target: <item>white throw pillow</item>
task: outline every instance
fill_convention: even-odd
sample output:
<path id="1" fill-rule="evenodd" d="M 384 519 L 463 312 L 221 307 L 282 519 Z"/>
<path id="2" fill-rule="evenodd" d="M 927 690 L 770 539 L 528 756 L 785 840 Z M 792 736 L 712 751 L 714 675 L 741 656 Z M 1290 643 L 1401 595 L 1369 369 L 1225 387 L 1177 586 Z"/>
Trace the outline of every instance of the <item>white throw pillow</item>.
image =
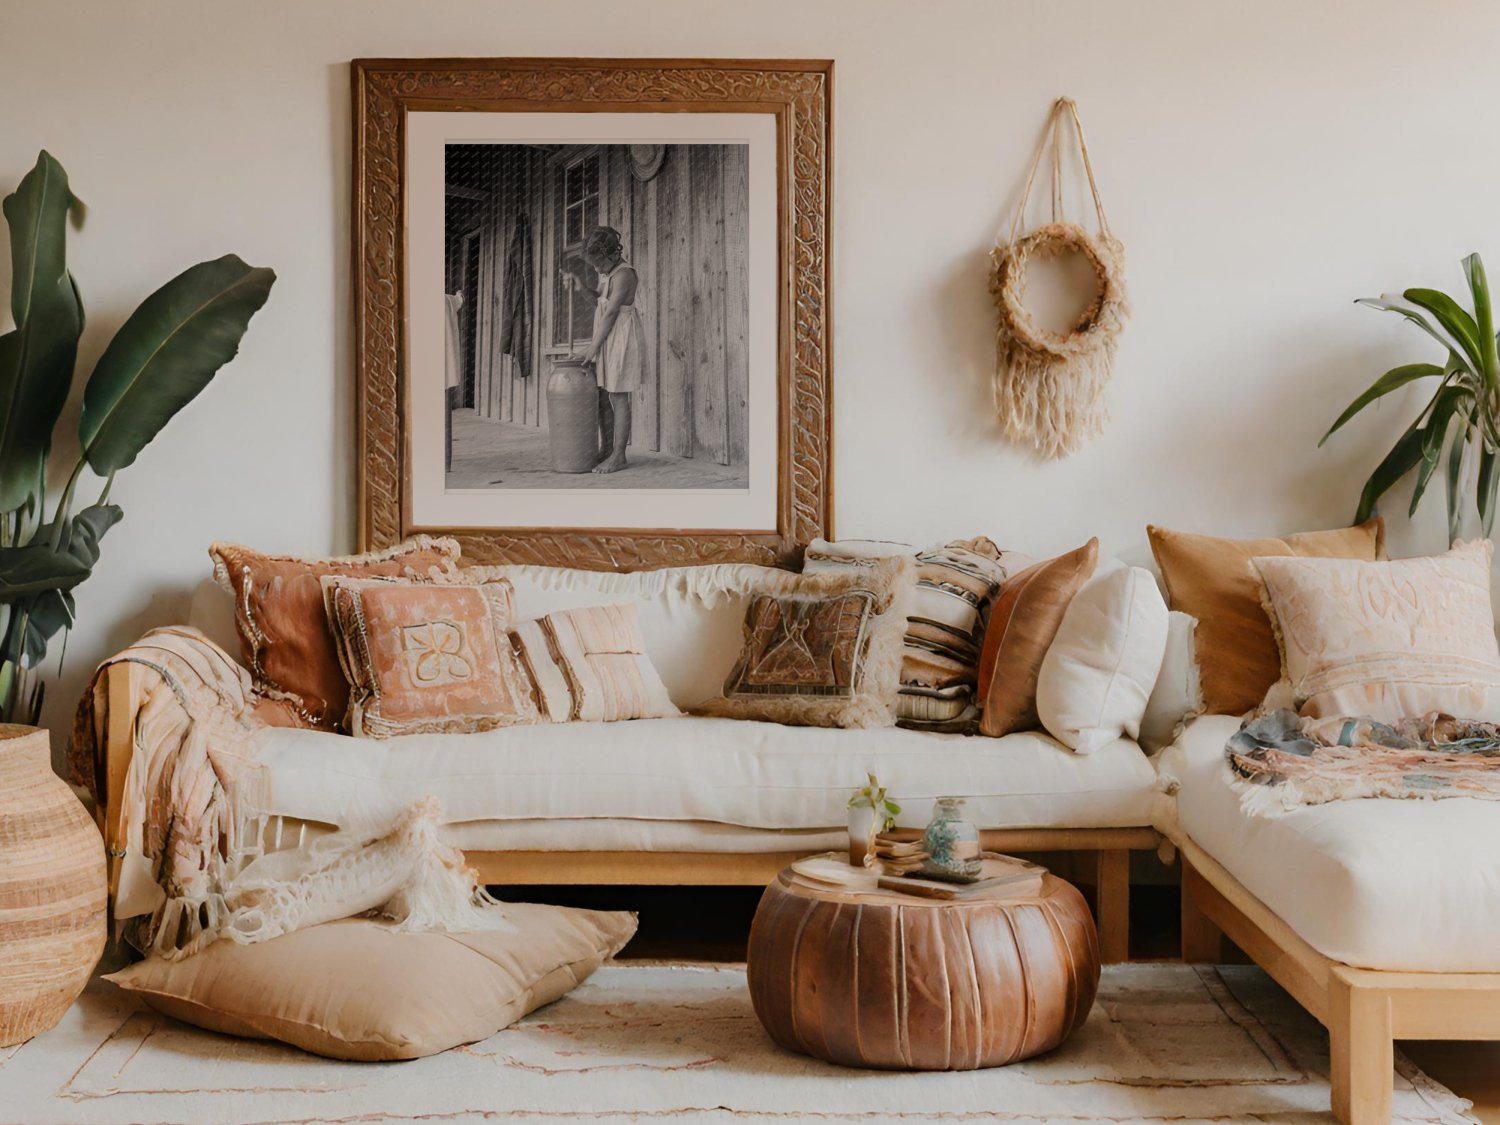
<path id="1" fill-rule="evenodd" d="M 1079 753 L 1091 753 L 1121 737 L 1137 738 L 1145 709 L 1162 664 L 1168 636 L 1168 611 L 1152 576 L 1141 568 L 1118 566 L 1096 574 L 1074 598 L 1043 661 L 1037 685 L 1037 711 L 1043 725 L 1052 736 Z"/>
<path id="2" fill-rule="evenodd" d="M 1462 719 L 1500 721 L 1500 651 L 1496 642 L 1490 589 L 1492 546 L 1488 540 L 1457 544 L 1444 555 L 1375 562 L 1329 559 L 1266 557 L 1253 560 L 1265 587 L 1265 607 L 1275 628 L 1282 655 L 1283 678 L 1266 697 L 1270 706 L 1285 701 L 1310 718 L 1369 717 L 1388 724 L 1438 711 Z"/>
<path id="3" fill-rule="evenodd" d="M 1198 620 L 1193 616 L 1179 611 L 1169 613 L 1167 642 L 1162 664 L 1140 725 L 1139 744 L 1150 754 L 1173 744 L 1184 721 L 1203 712 L 1204 705 L 1196 656 L 1195 633 Z"/>

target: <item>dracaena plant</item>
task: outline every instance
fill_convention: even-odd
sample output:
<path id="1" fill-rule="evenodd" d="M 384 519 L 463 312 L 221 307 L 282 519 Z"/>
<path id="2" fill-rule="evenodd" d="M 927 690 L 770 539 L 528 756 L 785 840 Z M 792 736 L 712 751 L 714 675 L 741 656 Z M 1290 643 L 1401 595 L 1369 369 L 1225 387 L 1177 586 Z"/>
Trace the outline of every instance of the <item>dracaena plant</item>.
<path id="1" fill-rule="evenodd" d="M 99 357 L 85 383 L 76 437 L 77 458 L 49 513 L 47 465 L 61 414 L 71 392 L 85 315 L 79 288 L 65 265 L 68 217 L 82 214 L 62 166 L 45 151 L 2 206 L 11 245 L 13 329 L 0 336 L 0 664 L 0 721 L 35 723 L 41 709 L 43 683 L 32 671 L 45 659 L 50 641 L 74 623 L 74 589 L 89 576 L 100 558 L 100 540 L 123 516 L 120 506 L 107 502 L 115 474 L 130 464 L 181 408 L 194 398 L 236 353 L 251 316 L 265 303 L 276 275 L 268 268 L 251 268 L 233 254 L 190 267 L 147 297 L 124 322 Z M 104 481 L 97 500 L 74 509 L 85 468 Z"/>
<path id="2" fill-rule="evenodd" d="M 1446 352 L 1446 362 L 1404 364 L 1385 373 L 1347 407 L 1323 438 L 1320 445 L 1368 405 L 1409 384 L 1426 379 L 1438 380 L 1432 395 L 1374 471 L 1362 490 L 1355 521 L 1362 522 L 1375 513 L 1379 499 L 1409 472 L 1417 472 L 1408 513 L 1413 516 L 1439 466 L 1443 466 L 1450 543 L 1458 538 L 1471 493 L 1485 536 L 1491 533 L 1496 513 L 1496 496 L 1500 481 L 1500 359 L 1486 274 L 1478 253 L 1462 259 L 1473 311 L 1443 292 L 1419 287 L 1356 302 L 1403 316 L 1437 342 Z"/>

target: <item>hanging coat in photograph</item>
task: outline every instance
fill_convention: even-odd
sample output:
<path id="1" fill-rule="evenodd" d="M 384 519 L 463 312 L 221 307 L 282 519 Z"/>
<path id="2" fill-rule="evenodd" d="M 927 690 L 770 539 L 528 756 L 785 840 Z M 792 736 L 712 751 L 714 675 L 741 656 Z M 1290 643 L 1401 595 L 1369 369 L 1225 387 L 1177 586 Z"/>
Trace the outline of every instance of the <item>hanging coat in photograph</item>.
<path id="1" fill-rule="evenodd" d="M 516 375 L 524 377 L 532 375 L 531 352 L 533 324 L 534 266 L 529 217 L 523 212 L 517 220 L 507 253 L 502 296 L 500 352 L 513 357 Z"/>

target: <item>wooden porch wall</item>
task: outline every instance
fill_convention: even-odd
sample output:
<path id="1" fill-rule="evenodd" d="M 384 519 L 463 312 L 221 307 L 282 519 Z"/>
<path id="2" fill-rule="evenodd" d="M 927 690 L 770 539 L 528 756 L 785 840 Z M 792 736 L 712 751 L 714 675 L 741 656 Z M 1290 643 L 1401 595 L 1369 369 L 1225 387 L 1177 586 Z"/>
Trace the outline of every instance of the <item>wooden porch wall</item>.
<path id="1" fill-rule="evenodd" d="M 602 147 L 600 218 L 621 232 L 626 259 L 637 271 L 639 282 L 635 303 L 642 317 L 646 349 L 645 380 L 634 396 L 631 445 L 738 467 L 746 462 L 748 157 L 746 146 L 678 146 L 671 149 L 658 175 L 642 183 L 631 174 L 625 146 Z M 550 369 L 554 280 L 557 193 L 552 159 L 540 151 L 496 146 L 493 182 L 501 185 L 486 205 L 481 232 L 480 324 L 476 333 L 476 411 L 482 418 L 546 427 L 545 382 Z M 499 352 L 506 262 L 517 219 L 524 212 L 531 226 L 535 267 L 532 372 L 518 373 L 512 358 Z"/>

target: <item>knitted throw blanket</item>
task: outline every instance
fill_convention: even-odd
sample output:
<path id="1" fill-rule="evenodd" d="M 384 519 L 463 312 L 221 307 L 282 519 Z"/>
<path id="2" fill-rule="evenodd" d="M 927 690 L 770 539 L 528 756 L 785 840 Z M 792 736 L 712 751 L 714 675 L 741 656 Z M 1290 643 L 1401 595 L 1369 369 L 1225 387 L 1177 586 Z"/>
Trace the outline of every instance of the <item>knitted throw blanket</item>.
<path id="1" fill-rule="evenodd" d="M 396 919 L 400 929 L 466 930 L 508 928 L 498 904 L 485 893 L 456 850 L 438 840 L 441 810 L 434 798 L 417 803 L 390 823 L 341 825 L 336 832 L 282 848 L 280 820 L 263 815 L 264 772 L 255 759 L 255 734 L 265 726 L 255 715 L 256 700 L 247 672 L 198 630 L 174 627 L 154 630 L 99 667 L 78 708 L 67 754 L 71 779 L 105 804 L 109 764 L 104 753 L 110 706 L 104 670 L 124 662 L 148 669 L 133 716 L 131 753 L 119 795 L 118 827 L 108 834 L 116 931 L 139 950 L 176 960 L 222 937 L 249 944 L 326 921 L 374 911 Z"/>
<path id="2" fill-rule="evenodd" d="M 1275 816 L 1300 807 L 1361 798 L 1409 798 L 1432 799 L 1461 797 L 1500 801 L 1500 726 L 1434 713 L 1388 725 L 1366 718 L 1306 719 L 1289 710 L 1277 710 L 1248 720 L 1226 745 L 1226 759 L 1243 808 L 1252 815 Z"/>

